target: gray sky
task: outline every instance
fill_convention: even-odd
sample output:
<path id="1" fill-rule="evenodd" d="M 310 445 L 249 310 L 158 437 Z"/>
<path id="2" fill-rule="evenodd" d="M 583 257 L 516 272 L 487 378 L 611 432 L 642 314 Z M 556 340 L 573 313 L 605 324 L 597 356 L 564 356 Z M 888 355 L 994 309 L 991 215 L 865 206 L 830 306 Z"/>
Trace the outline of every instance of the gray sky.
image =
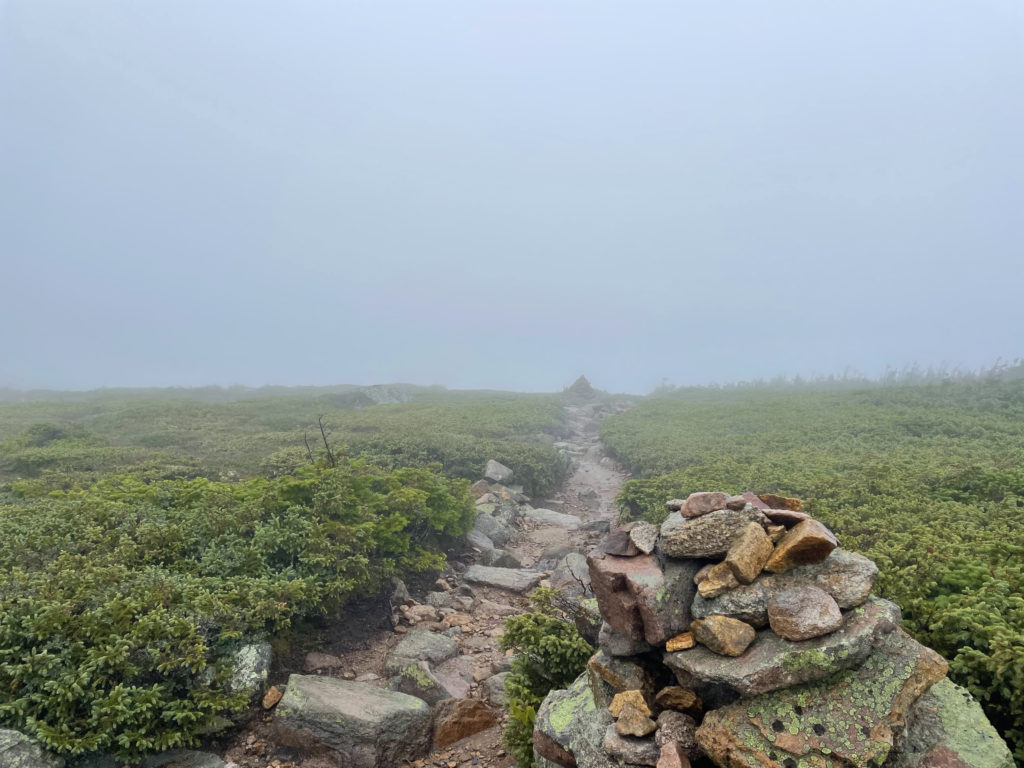
<path id="1" fill-rule="evenodd" d="M 0 386 L 77 388 L 120 385 L 410 382 L 552 391 L 584 372 L 602 388 L 644 392 L 662 379 L 691 383 L 858 369 L 870 374 L 905 363 L 982 365 L 1024 353 L 1024 9 L 1020 0 L 751 0 L 643 3 L 579 1 L 257 2 L 253 0 L 0 0 Z"/>

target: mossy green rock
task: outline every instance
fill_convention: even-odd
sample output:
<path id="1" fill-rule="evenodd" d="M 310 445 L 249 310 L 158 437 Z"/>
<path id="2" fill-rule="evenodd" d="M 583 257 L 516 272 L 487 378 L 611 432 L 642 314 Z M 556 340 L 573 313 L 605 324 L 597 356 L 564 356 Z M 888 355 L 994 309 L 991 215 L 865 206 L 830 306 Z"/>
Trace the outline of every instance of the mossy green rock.
<path id="1" fill-rule="evenodd" d="M 408 665 L 400 670 L 398 674 L 392 679 L 389 688 L 418 698 L 433 706 L 443 700 L 452 697 L 440 680 L 433 674 L 428 663 L 424 661 L 419 661 Z"/>
<path id="2" fill-rule="evenodd" d="M 708 713 L 696 734 L 699 747 L 719 766 L 759 766 L 763 768 L 867 768 L 884 764 L 912 706 L 932 685 L 944 677 L 948 665 L 938 654 L 914 641 L 899 628 L 885 637 L 860 668 L 843 671 L 822 681 L 755 696 Z"/>
<path id="3" fill-rule="evenodd" d="M 332 753 L 335 762 L 348 768 L 388 768 L 424 756 L 429 750 L 431 735 L 431 709 L 419 698 L 365 684 L 318 676 L 291 675 L 284 696 L 275 710 L 275 727 L 277 739 L 280 743 L 306 750 L 319 746 Z"/>
<path id="4" fill-rule="evenodd" d="M 1009 748 L 987 719 L 980 705 L 966 690 L 946 679 L 936 684 L 913 708 L 901 752 L 892 763 L 892 768 L 1013 768 L 1014 764 Z"/>
<path id="5" fill-rule="evenodd" d="M 551 766 L 589 768 L 618 768 L 619 764 L 603 751 L 602 742 L 606 728 L 613 723 L 612 717 L 605 708 L 596 706 L 591 691 L 586 674 L 582 674 L 567 690 L 556 690 L 549 693 L 538 710 L 535 722 L 534 739 L 535 756 L 539 768 L 551 768 Z"/>
<path id="6" fill-rule="evenodd" d="M 791 642 L 781 638 L 770 630 L 762 630 L 746 652 L 738 658 L 726 658 L 700 646 L 689 650 L 664 655 L 665 664 L 675 673 L 681 685 L 702 692 L 723 687 L 745 696 L 754 695 L 823 679 L 841 670 L 859 666 L 868 656 L 876 644 L 898 626 L 901 616 L 899 607 L 888 601 L 871 597 L 867 603 L 846 613 L 840 629 L 828 635 L 800 642 Z"/>

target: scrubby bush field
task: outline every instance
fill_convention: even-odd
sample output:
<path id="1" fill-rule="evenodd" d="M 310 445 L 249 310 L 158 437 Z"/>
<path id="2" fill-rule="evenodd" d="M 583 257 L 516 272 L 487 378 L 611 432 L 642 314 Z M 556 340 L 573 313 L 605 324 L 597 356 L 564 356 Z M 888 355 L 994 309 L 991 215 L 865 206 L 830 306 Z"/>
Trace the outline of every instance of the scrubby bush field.
<path id="1" fill-rule="evenodd" d="M 0 413 L 0 532 L 0 726 L 18 729 L 64 756 L 107 751 L 126 757 L 188 744 L 249 701 L 231 688 L 234 652 L 244 643 L 269 638 L 298 620 L 339 611 L 350 597 L 375 595 L 395 576 L 442 566 L 444 550 L 473 524 L 474 511 L 468 490 L 490 457 L 512 466 L 530 492 L 541 492 L 559 481 L 567 466 L 551 445 L 564 427 L 558 397 L 427 391 L 412 402 L 373 406 L 349 392 L 210 402 L 218 398 L 100 397 L 70 402 L 5 403 Z M 320 415 L 328 438 L 325 444 L 317 421 Z"/>
<path id="2" fill-rule="evenodd" d="M 877 591 L 902 606 L 906 630 L 950 659 L 950 676 L 980 699 L 993 722 L 1010 742 L 1019 760 L 1024 760 L 1024 381 L 989 381 L 918 386 L 891 386 L 839 391 L 744 389 L 692 389 L 649 398 L 634 409 L 605 420 L 600 433 L 610 449 L 634 474 L 618 498 L 623 515 L 659 521 L 665 517 L 664 500 L 698 490 L 767 491 L 802 497 L 807 510 L 834 529 L 844 547 L 864 553 L 878 563 L 881 573 Z"/>

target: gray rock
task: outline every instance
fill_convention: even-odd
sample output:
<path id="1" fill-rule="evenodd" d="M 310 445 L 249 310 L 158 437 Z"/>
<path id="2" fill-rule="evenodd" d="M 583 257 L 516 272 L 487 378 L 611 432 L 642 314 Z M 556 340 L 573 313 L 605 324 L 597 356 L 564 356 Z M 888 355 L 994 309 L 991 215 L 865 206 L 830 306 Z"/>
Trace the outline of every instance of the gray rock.
<path id="1" fill-rule="evenodd" d="M 570 530 L 579 528 L 582 523 L 581 518 L 575 515 L 555 511 L 541 508 L 542 509 L 529 509 L 524 512 L 525 516 L 538 522 L 544 524 L 565 528 Z"/>
<path id="2" fill-rule="evenodd" d="M 805 585 L 788 588 L 778 592 L 769 599 L 767 608 L 770 626 L 775 633 L 785 639 L 796 642 L 823 636 L 836 630 L 843 624 L 843 618 L 837 603 L 828 593 L 816 586 Z"/>
<path id="3" fill-rule="evenodd" d="M 701 646 L 685 651 L 664 654 L 665 664 L 675 673 L 680 685 L 705 693 L 724 688 L 744 696 L 755 695 L 823 679 L 841 670 L 859 666 L 870 654 L 873 647 L 897 627 L 901 619 L 900 608 L 889 601 L 873 598 L 865 604 L 847 613 L 840 629 L 829 635 L 800 642 L 792 642 L 782 639 L 770 630 L 762 630 L 744 654 L 737 658 L 725 658 Z"/>
<path id="4" fill-rule="evenodd" d="M 783 589 L 800 586 L 818 586 L 834 598 L 841 609 L 849 609 L 865 603 L 878 575 L 877 566 L 867 557 L 837 548 L 821 563 L 796 567 L 782 574 L 763 574 L 752 584 L 739 586 L 715 598 L 707 599 L 698 595 L 694 598 L 692 610 L 693 618 L 705 618 L 710 615 L 723 615 L 742 620 L 756 627 L 768 626 L 768 600 Z"/>
<path id="5" fill-rule="evenodd" d="M 485 698 L 492 706 L 499 707 L 503 707 L 507 704 L 508 696 L 504 686 L 509 674 L 508 672 L 501 672 L 485 680 L 482 685 Z"/>
<path id="6" fill-rule="evenodd" d="M 412 598 L 405 584 L 400 578 L 392 578 L 392 588 L 391 601 L 394 606 L 398 606 L 404 604 Z"/>
<path id="7" fill-rule="evenodd" d="M 630 636 L 615 629 L 603 621 L 598 636 L 598 646 L 608 654 L 614 656 L 627 656 L 638 655 L 649 651 L 653 648 L 643 640 L 635 639 Z"/>
<path id="8" fill-rule="evenodd" d="M 402 668 L 389 684 L 390 689 L 419 698 L 432 706 L 444 699 L 453 697 L 452 695 L 431 670 L 427 662 L 419 661 Z"/>
<path id="9" fill-rule="evenodd" d="M 616 732 L 614 725 L 607 727 L 605 733 L 602 744 L 604 751 L 612 758 L 631 765 L 656 766 L 660 755 L 660 749 L 657 745 L 653 736 L 642 738 L 621 735 Z"/>
<path id="10" fill-rule="evenodd" d="M 271 647 L 269 643 L 256 643 L 243 646 L 236 652 L 233 660 L 234 668 L 230 686 L 232 692 L 248 692 L 252 695 L 261 694 L 266 684 L 271 662 Z"/>
<path id="11" fill-rule="evenodd" d="M 413 631 L 408 634 L 391 650 L 386 661 L 385 668 L 391 674 L 396 674 L 405 667 L 420 661 L 425 661 L 434 666 L 439 665 L 458 654 L 458 647 L 454 640 L 445 636 L 426 631 Z"/>
<path id="12" fill-rule="evenodd" d="M 481 564 L 485 566 L 508 568 L 521 568 L 523 563 L 513 554 L 503 549 L 496 548 L 483 553 L 480 559 Z"/>
<path id="13" fill-rule="evenodd" d="M 501 568 L 474 565 L 467 569 L 464 578 L 470 582 L 517 592 L 525 592 L 537 586 L 544 575 L 533 570 Z"/>
<path id="14" fill-rule="evenodd" d="M 753 509 L 734 510 L 722 509 L 694 518 L 685 518 L 678 512 L 672 512 L 661 526 L 660 548 L 667 556 L 679 558 L 723 558 L 733 541 L 741 534 L 749 522 L 763 522 L 765 518 L 759 510 Z"/>
<path id="15" fill-rule="evenodd" d="M 474 666 L 473 659 L 469 656 L 456 656 L 437 666 L 434 670 L 434 675 L 448 693 L 451 698 L 459 699 L 467 697 L 473 680 Z"/>
<path id="16" fill-rule="evenodd" d="M 606 533 L 610 531 L 611 527 L 611 522 L 607 519 L 601 518 L 587 521 L 582 523 L 580 527 L 580 531 L 593 532 L 599 532 Z"/>
<path id="17" fill-rule="evenodd" d="M 900 752 L 891 764 L 893 768 L 1013 768 L 1014 762 L 1009 749 L 994 727 L 988 721 L 980 705 L 967 690 L 955 684 L 947 678 L 939 681 L 915 704 L 908 716 L 908 724 Z"/>
<path id="18" fill-rule="evenodd" d="M 658 715 L 657 720 L 658 729 L 655 735 L 655 743 L 660 749 L 664 744 L 674 741 L 680 744 L 691 760 L 695 760 L 699 754 L 699 750 L 696 744 L 695 736 L 697 724 L 693 717 L 681 712 L 670 710 L 665 710 Z"/>
<path id="19" fill-rule="evenodd" d="M 496 547 L 504 547 L 509 541 L 512 535 L 510 529 L 504 524 L 491 515 L 486 513 L 479 513 L 476 518 L 475 529 L 476 530 L 489 538 Z"/>
<path id="20" fill-rule="evenodd" d="M 589 507 L 598 507 L 600 499 L 599 495 L 594 488 L 586 488 L 578 493 L 578 497 L 580 502 Z"/>
<path id="21" fill-rule="evenodd" d="M 425 602 L 429 605 L 439 609 L 449 607 L 452 605 L 453 597 L 450 592 L 435 591 L 433 592 L 428 592 L 425 597 Z"/>
<path id="22" fill-rule="evenodd" d="M 487 536 L 475 528 L 466 533 L 466 542 L 472 547 L 482 552 L 486 552 L 495 548 L 494 542 Z"/>
<path id="23" fill-rule="evenodd" d="M 631 528 L 629 532 L 629 537 L 637 548 L 645 554 L 649 554 L 653 552 L 657 543 L 659 535 L 659 528 L 652 524 L 645 522 L 640 522 Z"/>
<path id="24" fill-rule="evenodd" d="M 507 484 L 512 480 L 514 473 L 512 469 L 492 459 L 487 462 L 484 473 L 484 478 L 489 481 L 503 484 Z"/>
<path id="25" fill-rule="evenodd" d="M 590 585 L 589 568 L 586 558 L 583 554 L 576 552 L 571 552 L 559 561 L 550 578 L 552 587 L 566 592 L 574 596 L 582 595 Z"/>
<path id="26" fill-rule="evenodd" d="M 20 732 L 9 729 L 0 729 L 0 765 L 4 768 L 64 768 L 64 760 L 48 752 Z"/>
<path id="27" fill-rule="evenodd" d="M 206 752 L 187 750 L 172 750 L 144 757 L 141 762 L 142 768 L 227 768 L 230 764 L 226 764 L 219 756 Z"/>
<path id="28" fill-rule="evenodd" d="M 387 768 L 420 758 L 429 752 L 431 737 L 431 711 L 429 706 L 419 698 L 365 684 L 318 676 L 291 675 L 284 695 L 275 711 L 276 737 L 285 745 L 308 749 L 311 741 L 336 752 L 342 765 L 353 768 Z"/>

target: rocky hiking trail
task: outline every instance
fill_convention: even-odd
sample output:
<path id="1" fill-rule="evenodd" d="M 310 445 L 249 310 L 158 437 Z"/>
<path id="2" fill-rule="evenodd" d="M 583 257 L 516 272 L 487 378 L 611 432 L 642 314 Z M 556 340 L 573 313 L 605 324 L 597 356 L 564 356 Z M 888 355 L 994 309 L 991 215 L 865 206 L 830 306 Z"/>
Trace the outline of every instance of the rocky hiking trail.
<path id="1" fill-rule="evenodd" d="M 474 485 L 478 517 L 464 549 L 448 552 L 448 566 L 439 577 L 420 584 L 397 584 L 391 599 L 394 627 L 379 624 L 388 607 L 375 602 L 347 613 L 345 625 L 320 633 L 316 647 L 276 662 L 267 683 L 273 683 L 252 721 L 217 750 L 223 761 L 245 768 L 335 768 L 340 751 L 345 767 L 410 766 L 417 768 L 508 768 L 515 764 L 499 742 L 506 717 L 504 685 L 510 658 L 498 647 L 506 617 L 531 610 L 528 595 L 536 586 L 551 586 L 578 593 L 589 580 L 585 554 L 611 529 L 616 513 L 614 499 L 627 476 L 605 452 L 596 429 L 609 408 L 592 404 L 566 407 L 568 436 L 556 445 L 571 462 L 571 472 L 559 490 L 544 498 L 527 499 L 501 464 L 488 463 L 487 478 Z M 394 690 L 417 698 L 395 697 Z M 218 762 L 201 768 L 220 768 Z"/>

